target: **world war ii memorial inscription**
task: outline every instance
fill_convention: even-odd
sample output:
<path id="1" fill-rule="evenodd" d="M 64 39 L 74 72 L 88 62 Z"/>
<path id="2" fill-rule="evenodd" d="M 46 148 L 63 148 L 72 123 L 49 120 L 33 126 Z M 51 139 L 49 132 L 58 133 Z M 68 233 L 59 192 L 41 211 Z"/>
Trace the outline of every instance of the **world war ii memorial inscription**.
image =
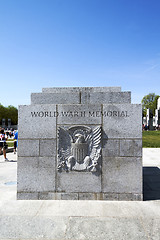
<path id="1" fill-rule="evenodd" d="M 41 93 L 31 93 L 31 105 L 23 105 L 19 106 L 19 121 L 18 174 L 17 199 L 38 199 L 87 200 L 142 200 L 142 133 L 141 129 L 142 115 L 141 104 L 131 104 L 131 92 L 122 92 L 120 87 L 106 87 L 80 88 L 44 88 Z"/>

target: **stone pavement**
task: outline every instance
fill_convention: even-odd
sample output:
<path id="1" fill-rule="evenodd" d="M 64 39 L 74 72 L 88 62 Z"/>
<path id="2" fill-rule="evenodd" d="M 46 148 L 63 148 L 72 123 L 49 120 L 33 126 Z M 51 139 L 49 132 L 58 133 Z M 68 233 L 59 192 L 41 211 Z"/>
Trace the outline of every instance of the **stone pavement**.
<path id="1" fill-rule="evenodd" d="M 7 153 L 7 158 L 8 158 L 10 162 L 4 162 L 4 158 L 2 154 L 0 157 L 0 201 L 12 200 L 16 200 L 17 176 L 17 152 L 15 155 L 12 151 L 12 153 Z"/>
<path id="2" fill-rule="evenodd" d="M 141 239 L 146 240 L 151 239 L 156 240 L 160 240 L 160 149 L 143 149 L 143 163 L 144 167 L 143 171 L 144 175 L 144 199 L 148 201 L 138 202 L 124 201 L 120 202 L 116 201 L 90 201 L 38 200 L 16 200 L 16 166 L 17 168 L 16 156 L 12 153 L 8 153 L 7 156 L 11 162 L 3 162 L 3 156 L 0 156 L 0 240 L 7 240 L 11 239 L 22 240 L 31 240 L 35 239 L 42 240 L 42 239 L 49 240 L 100 240 L 111 239 L 116 240 Z"/>

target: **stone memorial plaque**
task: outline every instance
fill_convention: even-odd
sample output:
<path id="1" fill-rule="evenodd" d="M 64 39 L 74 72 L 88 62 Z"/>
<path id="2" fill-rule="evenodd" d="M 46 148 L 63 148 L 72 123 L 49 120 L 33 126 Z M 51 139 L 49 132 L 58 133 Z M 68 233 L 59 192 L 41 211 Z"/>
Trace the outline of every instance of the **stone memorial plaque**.
<path id="1" fill-rule="evenodd" d="M 141 125 L 142 113 L 140 104 L 131 104 L 131 92 L 122 92 L 120 87 L 103 87 L 77 88 L 44 88 L 42 93 L 36 93 L 32 94 L 31 105 L 23 106 L 19 106 L 19 136 L 18 159 L 18 176 L 17 199 L 35 199 L 90 200 L 142 200 L 142 138 Z"/>
<path id="2" fill-rule="evenodd" d="M 64 171 L 68 172 L 69 171 L 76 171 L 99 172 L 101 167 L 100 168 L 101 150 L 101 127 L 99 126 L 90 127 L 86 126 L 74 126 L 70 127 L 60 126 L 58 128 L 58 133 L 57 137 L 58 141 L 57 155 L 58 169 L 59 172 Z"/>

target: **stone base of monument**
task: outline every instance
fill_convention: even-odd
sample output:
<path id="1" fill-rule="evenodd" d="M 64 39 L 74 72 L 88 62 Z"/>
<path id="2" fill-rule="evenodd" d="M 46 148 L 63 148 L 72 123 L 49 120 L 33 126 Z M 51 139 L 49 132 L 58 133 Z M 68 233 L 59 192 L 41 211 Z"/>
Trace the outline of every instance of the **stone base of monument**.
<path id="1" fill-rule="evenodd" d="M 0 156 L 1 169 L 0 188 L 0 239 L 3 240 L 36 240 L 72 240 L 85 240 L 90 239 L 94 240 L 113 239 L 125 240 L 132 239 L 138 239 L 149 240 L 147 239 L 159 240 L 160 226 L 160 193 L 159 189 L 160 183 L 160 163 L 159 159 L 160 153 L 160 148 L 153 149 L 147 148 L 143 149 L 144 195 L 145 201 L 92 201 L 51 200 L 16 200 L 16 155 L 10 153 L 8 156 L 10 162 L 4 162 L 3 156 Z"/>
<path id="2" fill-rule="evenodd" d="M 31 201 L 23 201 L 14 201 L 2 202 L 0 210 L 1 217 L 0 238 L 2 240 L 7 240 L 11 239 L 18 240 L 43 240 L 86 240 L 90 239 L 95 240 L 113 239 L 117 240 L 140 239 L 146 240 L 150 239 L 159 240 L 160 224 L 160 212 L 159 201 L 135 202 L 85 201 Z"/>
<path id="3" fill-rule="evenodd" d="M 17 197 L 20 200 L 37 200 L 35 199 L 44 200 L 111 200 L 116 201 L 114 200 L 127 201 L 125 200 L 137 201 L 142 200 L 143 197 L 142 194 L 122 193 L 72 193 L 46 192 L 35 193 L 29 192 L 23 192 L 19 193 L 19 191 Z"/>
<path id="4" fill-rule="evenodd" d="M 19 106 L 19 138 L 18 161 L 18 176 L 17 199 L 75 200 L 142 200 L 142 110 L 140 104 L 131 104 L 131 92 L 122 92 L 119 87 L 97 88 L 53 88 L 43 89 L 41 93 L 32 93 L 31 98 L 31 105 Z"/>

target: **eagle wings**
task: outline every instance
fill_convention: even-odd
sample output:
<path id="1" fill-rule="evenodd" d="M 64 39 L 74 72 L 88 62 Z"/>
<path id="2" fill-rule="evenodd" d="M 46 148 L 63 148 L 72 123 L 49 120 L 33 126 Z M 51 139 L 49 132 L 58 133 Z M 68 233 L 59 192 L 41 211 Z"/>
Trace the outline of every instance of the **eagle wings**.
<path id="1" fill-rule="evenodd" d="M 76 143 L 79 144 L 83 143 L 87 144 L 88 148 L 87 159 L 89 159 L 90 161 L 87 160 L 89 166 L 85 165 L 85 170 L 91 171 L 92 172 L 96 172 L 100 166 L 99 165 L 99 161 L 101 157 L 101 128 L 102 127 L 98 126 L 92 129 L 90 127 L 82 126 L 75 126 L 67 129 L 60 127 L 58 129 L 58 170 L 60 171 L 65 170 L 67 171 L 69 167 L 68 166 L 69 159 L 71 159 L 72 153 L 72 144 Z M 69 169 L 72 170 L 72 168 Z"/>

